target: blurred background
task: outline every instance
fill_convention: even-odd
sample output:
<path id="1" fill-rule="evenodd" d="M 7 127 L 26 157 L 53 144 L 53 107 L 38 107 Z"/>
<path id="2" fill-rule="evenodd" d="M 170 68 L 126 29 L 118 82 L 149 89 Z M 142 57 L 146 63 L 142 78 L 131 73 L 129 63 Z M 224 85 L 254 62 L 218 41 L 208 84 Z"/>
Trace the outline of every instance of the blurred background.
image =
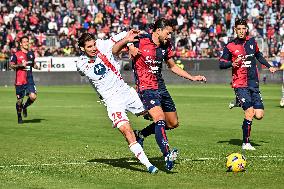
<path id="1" fill-rule="evenodd" d="M 284 56 L 284 0 L 95 0 L 9 0 L 5 1 L 1 0 L 0 7 L 1 12 L 0 19 L 0 44 L 1 48 L 0 57 L 0 72 L 9 70 L 8 66 L 9 58 L 17 49 L 17 39 L 24 35 L 29 35 L 31 48 L 35 53 L 38 62 L 41 66 L 43 71 L 75 71 L 72 66 L 66 70 L 69 65 L 62 65 L 69 63 L 74 65 L 75 59 L 70 59 L 66 62 L 66 57 L 75 57 L 80 55 L 77 45 L 77 39 L 84 32 L 94 33 L 99 38 L 107 38 L 119 32 L 133 28 L 137 28 L 148 33 L 150 24 L 160 17 L 164 17 L 171 20 L 176 25 L 172 40 L 177 63 L 185 69 L 194 71 L 207 70 L 218 70 L 218 58 L 225 44 L 234 37 L 233 26 L 236 18 L 247 18 L 250 34 L 256 38 L 260 49 L 272 65 L 279 66 Z M 123 56 L 122 66 L 123 70 L 131 70 L 127 52 Z M 40 58 L 41 57 L 52 57 L 50 58 Z"/>

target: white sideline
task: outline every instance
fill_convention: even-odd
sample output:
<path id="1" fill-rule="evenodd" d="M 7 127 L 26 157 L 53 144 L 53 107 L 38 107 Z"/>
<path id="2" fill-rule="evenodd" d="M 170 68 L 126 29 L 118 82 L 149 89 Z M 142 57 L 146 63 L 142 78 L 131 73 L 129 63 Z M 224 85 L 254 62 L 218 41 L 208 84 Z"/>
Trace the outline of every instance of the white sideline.
<path id="1" fill-rule="evenodd" d="M 68 165 L 79 165 L 94 164 L 98 164 L 98 162 L 71 162 L 67 163 L 58 163 L 34 164 L 23 164 L 5 165 L 0 165 L 0 168 L 17 167 L 27 167 L 44 166 L 51 166 Z M 199 158 L 180 158 L 177 160 L 182 161 L 197 161 L 214 160 L 221 160 L 226 158 L 221 157 L 218 158 L 214 157 L 201 157 Z M 254 158 L 269 159 L 273 159 L 277 161 L 284 161 L 284 156 L 270 155 L 262 155 L 258 156 L 245 156 L 248 158 Z M 128 160 L 127 162 L 131 163 L 132 162 L 138 162 L 135 160 Z M 279 159 L 276 159 L 277 158 Z"/>

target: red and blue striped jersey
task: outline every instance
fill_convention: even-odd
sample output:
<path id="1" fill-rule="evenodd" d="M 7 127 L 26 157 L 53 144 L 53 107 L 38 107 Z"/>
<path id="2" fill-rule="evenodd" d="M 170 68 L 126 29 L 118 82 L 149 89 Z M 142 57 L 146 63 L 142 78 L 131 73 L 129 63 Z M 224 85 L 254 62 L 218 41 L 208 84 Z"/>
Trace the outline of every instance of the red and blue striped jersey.
<path id="1" fill-rule="evenodd" d="M 162 69 L 162 63 L 173 57 L 172 47 L 170 43 L 162 44 L 158 46 L 153 42 L 151 34 L 146 34 L 139 36 L 139 41 L 133 44 L 141 51 L 141 54 L 135 57 L 132 62 L 133 70 L 134 70 L 135 82 L 137 86 L 138 91 L 142 91 L 148 89 L 153 89 L 164 88 L 165 86 L 161 71 Z"/>
<path id="2" fill-rule="evenodd" d="M 23 64 L 21 63 L 26 62 L 27 66 L 29 69 L 24 68 L 20 68 L 16 69 L 16 72 L 15 85 L 20 85 L 27 84 L 29 80 L 31 82 L 33 82 L 32 71 L 32 69 L 34 62 L 35 57 L 33 52 L 31 51 L 27 52 L 29 53 L 24 53 L 23 51 L 19 50 L 17 52 L 13 54 L 10 60 L 10 65 Z"/>
<path id="3" fill-rule="evenodd" d="M 219 60 L 219 65 L 221 69 L 232 68 L 232 87 L 234 88 L 249 87 L 247 86 L 255 87 L 259 87 L 259 77 L 256 59 L 262 64 L 269 68 L 271 66 L 265 59 L 259 49 L 256 40 L 253 38 L 248 37 L 243 40 L 236 38 L 228 43 L 223 49 L 223 53 Z M 239 57 L 243 58 L 239 62 L 239 67 L 232 67 L 232 61 L 233 62 Z"/>

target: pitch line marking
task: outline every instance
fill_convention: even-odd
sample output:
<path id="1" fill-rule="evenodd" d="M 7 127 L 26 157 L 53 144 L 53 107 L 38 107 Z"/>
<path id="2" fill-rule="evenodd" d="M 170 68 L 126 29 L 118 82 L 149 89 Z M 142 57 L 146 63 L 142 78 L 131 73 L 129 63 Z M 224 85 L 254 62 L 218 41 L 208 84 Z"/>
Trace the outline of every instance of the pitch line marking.
<path id="1" fill-rule="evenodd" d="M 67 163 L 53 163 L 35 164 L 23 164 L 5 165 L 0 165 L 0 168 L 15 167 L 28 167 L 45 166 L 52 166 L 69 165 L 81 165 L 94 164 L 98 164 L 98 162 L 71 162 Z M 212 160 L 218 160 L 225 159 L 225 156 L 224 158 L 218 157 L 220 158 L 210 157 L 202 157 L 198 158 L 178 158 L 179 161 L 191 161 L 195 160 L 199 161 Z M 249 158 L 256 158 L 269 159 L 280 158 L 275 160 L 282 161 L 283 161 L 284 156 L 270 155 L 261 155 L 259 156 L 246 156 Z M 136 160 L 128 160 L 127 162 L 131 163 L 136 162 Z"/>

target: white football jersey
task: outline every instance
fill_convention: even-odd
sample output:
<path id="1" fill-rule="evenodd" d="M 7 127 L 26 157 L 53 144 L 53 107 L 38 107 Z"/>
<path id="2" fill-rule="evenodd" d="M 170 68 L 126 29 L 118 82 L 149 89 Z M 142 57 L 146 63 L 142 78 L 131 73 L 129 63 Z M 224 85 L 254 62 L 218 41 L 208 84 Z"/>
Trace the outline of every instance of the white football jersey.
<path id="1" fill-rule="evenodd" d="M 86 76 L 89 80 L 92 85 L 103 98 L 106 99 L 110 97 L 117 92 L 122 89 L 128 86 L 121 77 L 119 71 L 120 69 L 120 64 L 116 57 L 113 56 L 112 49 L 113 45 L 118 41 L 122 39 L 126 36 L 127 32 L 123 32 L 114 36 L 110 39 L 106 40 L 102 40 L 100 39 L 96 40 L 96 46 L 101 54 L 105 55 L 108 60 L 115 68 L 118 72 L 116 73 L 108 66 L 104 62 L 98 55 L 92 59 L 91 59 L 85 55 L 80 56 L 77 62 L 77 69 L 80 74 Z"/>

